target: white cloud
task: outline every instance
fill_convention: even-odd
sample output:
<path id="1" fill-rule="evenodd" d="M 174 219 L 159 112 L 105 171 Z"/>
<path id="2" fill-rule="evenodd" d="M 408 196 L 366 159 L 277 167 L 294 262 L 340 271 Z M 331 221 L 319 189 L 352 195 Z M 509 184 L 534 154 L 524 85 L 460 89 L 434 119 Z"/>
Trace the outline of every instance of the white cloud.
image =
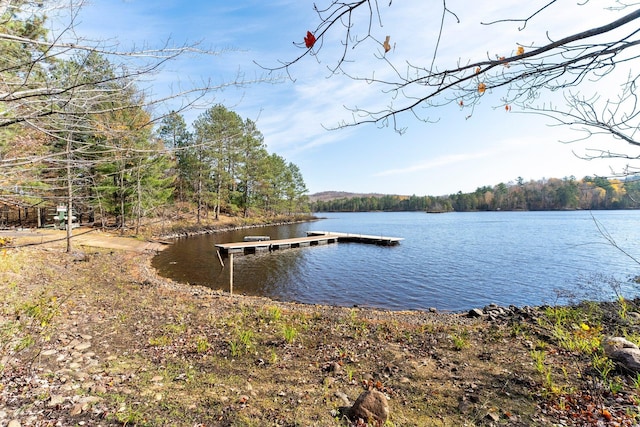
<path id="1" fill-rule="evenodd" d="M 403 175 L 421 171 L 425 171 L 436 168 L 440 168 L 448 165 L 457 164 L 489 156 L 488 152 L 478 152 L 480 153 L 448 155 L 425 161 L 417 164 L 413 164 L 403 168 L 391 169 L 377 173 L 373 176 L 381 177 L 386 176 Z"/>

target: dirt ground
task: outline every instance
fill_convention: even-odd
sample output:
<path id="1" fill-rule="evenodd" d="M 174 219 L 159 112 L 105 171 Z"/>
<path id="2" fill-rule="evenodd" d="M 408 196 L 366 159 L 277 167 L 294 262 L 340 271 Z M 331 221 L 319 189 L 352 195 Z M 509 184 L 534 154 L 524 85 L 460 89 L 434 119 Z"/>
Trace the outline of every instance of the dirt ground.
<path id="1" fill-rule="evenodd" d="M 72 253 L 64 253 L 64 232 L 51 230 L 0 235 L 10 239 L 10 248 L 0 249 L 0 426 L 303 426 L 388 426 L 591 426 L 639 426 L 640 377 L 618 371 L 601 351 L 603 336 L 620 335 L 640 342 L 637 300 L 576 306 L 528 308 L 484 307 L 474 317 L 467 313 L 404 312 L 285 303 L 262 298 L 239 296 L 174 282 L 158 277 L 150 266 L 150 259 L 163 244 L 78 229 Z M 384 393 L 390 412 L 386 423 L 350 418 L 348 408 L 365 389 Z"/>
<path id="2" fill-rule="evenodd" d="M 115 249 L 135 252 L 160 251 L 166 247 L 166 243 L 156 240 L 155 241 L 125 236 L 120 236 L 115 232 L 107 232 L 97 228 L 87 227 L 73 228 L 72 235 L 72 249 L 85 250 L 88 248 L 94 248 Z M 66 248 L 67 242 L 67 234 L 66 230 L 47 229 L 31 229 L 27 230 L 0 230 L 0 238 L 10 238 L 14 240 L 13 246 L 43 246 L 61 248 Z"/>

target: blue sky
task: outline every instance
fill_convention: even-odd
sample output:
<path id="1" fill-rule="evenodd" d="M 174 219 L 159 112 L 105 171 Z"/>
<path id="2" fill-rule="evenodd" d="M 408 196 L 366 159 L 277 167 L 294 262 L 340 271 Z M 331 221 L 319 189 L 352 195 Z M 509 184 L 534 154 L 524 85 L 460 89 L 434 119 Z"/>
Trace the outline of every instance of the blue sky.
<path id="1" fill-rule="evenodd" d="M 340 39 L 330 35 L 318 57 L 306 57 L 289 70 L 295 81 L 285 79 L 279 83 L 263 83 L 218 91 L 213 100 L 257 122 L 269 150 L 299 165 L 311 193 L 328 190 L 398 194 L 435 195 L 472 191 L 480 186 L 512 181 L 521 176 L 526 180 L 565 176 L 606 175 L 623 165 L 609 160 L 587 161 L 576 158 L 587 149 L 607 147 L 617 152 L 632 152 L 627 145 L 601 138 L 573 144 L 560 143 L 580 136 L 569 129 L 549 126 L 548 119 L 514 111 L 507 113 L 501 108 L 498 94 L 487 94 L 469 120 L 465 118 L 469 112 L 452 105 L 426 112 L 435 123 L 423 123 L 406 114 L 399 119 L 408 130 L 402 136 L 390 129 L 368 124 L 331 131 L 326 129 L 352 117 L 347 107 L 381 106 L 390 101 L 377 89 L 341 76 L 328 77 L 339 51 Z M 199 42 L 201 48 L 219 51 L 219 55 L 190 55 L 170 64 L 147 85 L 158 97 L 181 85 L 208 80 L 216 84 L 232 81 L 239 72 L 248 80 L 263 78 L 266 74 L 256 63 L 269 67 L 294 58 L 304 52 L 293 45 L 319 23 L 310 0 L 243 1 L 195 0 L 188 2 L 173 0 L 93 0 L 85 4 L 79 18 L 78 33 L 94 39 L 106 39 L 126 49 L 135 46 L 160 47 L 166 42 L 178 44 Z M 524 3 L 515 0 L 503 2 L 448 0 L 447 6 L 458 14 L 460 24 L 448 17 L 439 52 L 444 65 L 453 65 L 459 60 L 480 59 L 495 54 L 508 54 L 517 44 L 543 44 L 547 30 L 554 39 L 609 21 L 620 15 L 592 2 L 583 8 L 569 1 L 542 15 L 522 32 L 515 23 L 489 27 L 480 25 L 481 21 L 524 16 L 548 1 Z M 390 8 L 385 0 L 380 2 L 383 28 L 376 20 L 372 29 L 381 40 L 389 34 L 394 48 L 389 54 L 398 65 L 407 60 L 428 66 L 433 51 L 442 2 L 435 0 L 408 0 L 394 2 Z M 357 61 L 348 65 L 354 70 L 386 75 L 389 71 L 378 57 L 379 49 L 364 46 L 352 52 Z M 194 110 L 184 115 L 190 123 L 202 110 Z M 540 102 L 559 101 L 553 94 Z"/>

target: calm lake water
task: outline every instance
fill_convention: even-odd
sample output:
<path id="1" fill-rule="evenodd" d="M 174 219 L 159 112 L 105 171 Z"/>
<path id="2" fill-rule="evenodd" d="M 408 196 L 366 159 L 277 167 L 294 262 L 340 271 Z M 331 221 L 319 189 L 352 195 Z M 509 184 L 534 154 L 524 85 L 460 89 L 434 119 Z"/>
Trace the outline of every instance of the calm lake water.
<path id="1" fill-rule="evenodd" d="M 440 310 L 460 311 L 492 303 L 523 306 L 566 302 L 565 292 L 576 294 L 578 298 L 609 299 L 615 296 L 610 283 L 613 278 L 622 284 L 622 293 L 628 298 L 639 295 L 640 286 L 629 282 L 630 278 L 640 274 L 640 265 L 607 242 L 596 226 L 596 220 L 622 249 L 640 260 L 640 211 L 573 211 L 569 212 L 491 212 L 428 214 L 419 212 L 383 213 L 321 213 L 316 215 L 327 218 L 315 222 L 177 239 L 172 246 L 155 257 L 153 263 L 161 275 L 181 282 L 208 286 L 215 289 L 228 290 L 228 269 L 222 269 L 213 244 L 242 240 L 245 235 L 268 235 L 273 239 L 305 236 L 307 229 L 400 237 L 405 239 L 398 246 L 390 247 L 353 243 L 342 243 L 234 257 L 234 293 L 267 296 L 277 300 L 350 306 L 357 305 L 395 310 L 436 308 Z"/>

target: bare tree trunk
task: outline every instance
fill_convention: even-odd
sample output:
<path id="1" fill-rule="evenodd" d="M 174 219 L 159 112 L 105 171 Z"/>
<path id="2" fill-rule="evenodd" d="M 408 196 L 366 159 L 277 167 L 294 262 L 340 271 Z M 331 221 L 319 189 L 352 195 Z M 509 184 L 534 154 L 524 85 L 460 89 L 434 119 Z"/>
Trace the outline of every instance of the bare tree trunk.
<path id="1" fill-rule="evenodd" d="M 198 182 L 197 195 L 197 224 L 201 224 L 202 206 L 202 179 L 199 178 Z"/>
<path id="2" fill-rule="evenodd" d="M 215 220 L 219 219 L 220 208 L 221 200 L 221 182 L 222 181 L 218 180 L 217 189 L 217 197 L 215 211 Z"/>
<path id="3" fill-rule="evenodd" d="M 66 153 L 67 163 L 66 167 L 67 175 L 67 209 L 66 232 L 66 252 L 69 253 L 72 251 L 72 223 L 73 193 L 71 162 L 71 142 L 74 134 L 70 134 L 68 138 L 66 148 Z"/>
<path id="4" fill-rule="evenodd" d="M 142 204 L 141 195 L 142 191 L 141 186 L 140 167 L 138 167 L 137 174 L 137 198 L 136 221 L 135 234 L 138 235 L 140 227 L 142 214 Z"/>
<path id="5" fill-rule="evenodd" d="M 120 234 L 123 235 L 124 235 L 125 229 L 125 218 L 124 211 L 125 207 L 124 198 L 121 198 L 120 203 L 120 207 L 121 211 L 120 216 L 121 220 L 120 229 Z"/>
<path id="6" fill-rule="evenodd" d="M 125 194 L 124 175 L 124 171 L 120 171 L 120 180 L 119 184 L 120 188 L 120 234 L 124 236 L 125 228 Z"/>

